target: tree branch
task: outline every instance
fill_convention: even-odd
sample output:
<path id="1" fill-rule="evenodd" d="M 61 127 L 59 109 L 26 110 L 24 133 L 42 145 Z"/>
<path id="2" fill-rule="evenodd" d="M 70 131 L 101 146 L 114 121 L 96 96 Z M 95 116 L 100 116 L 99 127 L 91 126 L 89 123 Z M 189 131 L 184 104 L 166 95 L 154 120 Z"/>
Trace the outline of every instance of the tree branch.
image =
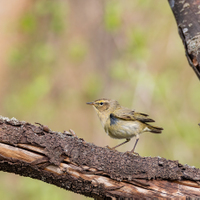
<path id="1" fill-rule="evenodd" d="M 40 125 L 36 126 L 26 122 L 21 122 L 13 118 L 9 119 L 4 117 L 0 117 L 0 170 L 38 179 L 65 189 L 91 197 L 106 198 L 145 198 L 154 198 L 195 197 L 200 196 L 199 184 L 200 178 L 200 170 L 189 166 L 180 164 L 176 161 L 167 160 L 163 158 L 155 157 L 142 157 L 110 150 L 106 148 L 98 147 L 93 144 L 88 143 L 69 132 L 62 133 L 51 131 L 48 127 Z"/>
<path id="2" fill-rule="evenodd" d="M 200 0 L 186 0 L 182 1 L 168 0 L 169 3 L 175 17 L 177 23 L 179 34 L 181 38 L 185 48 L 186 56 L 191 67 L 192 67 L 200 81 L 200 24 L 199 26 L 200 18 Z"/>

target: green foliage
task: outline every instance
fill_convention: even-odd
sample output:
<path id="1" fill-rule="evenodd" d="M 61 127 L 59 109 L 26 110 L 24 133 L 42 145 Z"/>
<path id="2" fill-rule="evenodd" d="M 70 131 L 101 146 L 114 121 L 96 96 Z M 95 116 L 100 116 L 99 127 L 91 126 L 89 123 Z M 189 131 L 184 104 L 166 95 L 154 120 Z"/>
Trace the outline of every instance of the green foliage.
<path id="1" fill-rule="evenodd" d="M 54 33 L 61 34 L 65 28 L 66 22 L 65 24 L 66 15 L 67 11 L 64 2 L 60 1 L 54 2 L 56 1 L 43 0 L 41 1 L 37 1 L 37 3 L 35 5 L 35 11 L 39 18 L 42 17 L 42 18 L 46 18 L 48 17 L 50 19 L 48 23 L 49 23 L 49 31 L 53 31 Z"/>
<path id="2" fill-rule="evenodd" d="M 99 74 L 93 73 L 91 73 L 91 74 L 87 76 L 83 84 L 83 87 L 85 91 L 86 95 L 88 99 L 93 99 L 101 92 L 103 87 L 104 87 L 104 83 L 103 82 L 98 75 Z"/>
<path id="3" fill-rule="evenodd" d="M 48 93 L 50 89 L 50 84 L 49 77 L 44 75 L 40 75 L 40 76 L 35 77 L 35 79 L 30 82 L 17 91 L 12 93 L 13 94 L 8 95 L 7 99 L 5 99 L 5 106 L 8 111 L 12 113 L 12 115 L 16 115 L 19 113 L 21 113 L 21 115 L 25 115 L 28 113 L 26 112 L 31 112 L 34 110 L 34 106 L 38 103 L 38 101 L 45 97 Z"/>
<path id="4" fill-rule="evenodd" d="M 126 64 L 122 61 L 116 61 L 111 67 L 110 71 L 110 75 L 113 79 L 120 80 L 126 80 L 127 78 L 128 76 L 129 78 L 129 72 L 128 72 Z"/>
<path id="5" fill-rule="evenodd" d="M 44 43 L 40 42 L 42 43 L 35 44 L 33 48 L 31 54 L 32 52 L 32 59 L 39 62 L 38 63 L 38 64 L 43 65 L 51 65 L 55 58 L 54 56 L 55 54 L 54 49 L 52 45 L 48 43 Z"/>
<path id="6" fill-rule="evenodd" d="M 112 0 L 108 0 L 110 1 L 106 1 L 106 3 L 104 19 L 105 26 L 108 31 L 114 31 L 118 30 L 121 26 L 122 20 L 122 4 L 118 1 Z"/>
<path id="7" fill-rule="evenodd" d="M 36 18 L 33 13 L 26 13 L 21 20 L 20 25 L 20 29 L 25 33 L 29 34 L 34 33 L 37 29 L 37 25 L 38 27 L 37 23 L 38 23 Z"/>
<path id="8" fill-rule="evenodd" d="M 83 41 L 80 40 L 76 41 L 78 40 L 73 41 L 73 39 L 68 46 L 68 50 L 67 55 L 68 53 L 68 58 L 74 63 L 78 63 L 76 64 L 83 62 L 84 59 L 87 53 L 87 48 Z"/>
<path id="9" fill-rule="evenodd" d="M 127 55 L 133 59 L 139 60 L 143 60 L 147 58 L 148 55 L 149 57 L 147 45 L 148 44 L 147 37 L 145 30 L 144 30 L 140 28 L 135 28 L 135 27 L 129 32 L 128 32 L 127 36 L 128 40 L 127 49 Z"/>

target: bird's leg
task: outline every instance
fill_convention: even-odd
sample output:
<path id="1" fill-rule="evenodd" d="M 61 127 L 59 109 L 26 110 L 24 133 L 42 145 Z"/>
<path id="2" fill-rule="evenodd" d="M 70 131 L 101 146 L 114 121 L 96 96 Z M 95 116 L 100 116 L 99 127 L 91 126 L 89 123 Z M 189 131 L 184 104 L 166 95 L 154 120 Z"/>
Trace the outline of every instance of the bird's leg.
<path id="1" fill-rule="evenodd" d="M 113 150 L 118 147 L 130 141 L 130 139 L 126 139 L 126 141 L 124 141 L 124 142 L 119 144 L 116 146 L 110 149 L 112 149 Z"/>
<path id="2" fill-rule="evenodd" d="M 139 135 L 136 135 L 136 139 L 133 149 L 129 152 L 131 153 L 139 155 L 138 153 L 134 152 L 139 139 Z"/>

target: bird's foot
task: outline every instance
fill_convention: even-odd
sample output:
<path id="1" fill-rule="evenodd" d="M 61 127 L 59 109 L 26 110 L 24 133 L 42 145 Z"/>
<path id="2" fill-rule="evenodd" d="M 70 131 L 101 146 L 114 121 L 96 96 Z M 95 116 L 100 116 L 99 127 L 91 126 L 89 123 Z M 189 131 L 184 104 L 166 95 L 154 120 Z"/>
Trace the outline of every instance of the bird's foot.
<path id="1" fill-rule="evenodd" d="M 77 137 L 76 133 L 71 129 L 68 130 L 70 131 L 64 131 L 64 134 L 69 135 L 76 137 Z"/>
<path id="2" fill-rule="evenodd" d="M 106 148 L 107 148 L 111 150 L 118 151 L 114 148 L 112 148 L 107 145 Z"/>
<path id="3" fill-rule="evenodd" d="M 139 154 L 135 152 L 131 151 L 127 151 L 126 153 L 125 151 L 125 154 L 132 155 L 134 154 L 135 156 L 139 156 Z"/>
<path id="4" fill-rule="evenodd" d="M 69 133 L 70 132 L 72 136 L 77 137 L 76 133 L 71 129 L 69 129 Z"/>

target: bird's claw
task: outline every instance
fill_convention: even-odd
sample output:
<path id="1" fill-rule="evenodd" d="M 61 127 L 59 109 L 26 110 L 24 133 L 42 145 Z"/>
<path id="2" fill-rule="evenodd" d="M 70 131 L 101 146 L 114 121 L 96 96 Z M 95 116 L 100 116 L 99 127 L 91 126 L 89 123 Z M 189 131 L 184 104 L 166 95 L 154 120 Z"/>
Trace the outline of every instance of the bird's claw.
<path id="1" fill-rule="evenodd" d="M 77 137 L 76 133 L 71 129 L 69 129 L 69 133 L 70 132 L 72 136 Z"/>
<path id="2" fill-rule="evenodd" d="M 111 150 L 118 151 L 114 148 L 112 148 L 107 145 L 106 148 L 107 148 Z"/>
<path id="3" fill-rule="evenodd" d="M 130 155 L 135 154 L 133 155 L 138 156 L 140 155 L 136 152 L 128 151 L 124 153 L 126 153 L 126 154 Z"/>
<path id="4" fill-rule="evenodd" d="M 77 137 L 76 133 L 71 129 L 68 130 L 70 131 L 64 131 L 64 134 L 69 135 L 76 137 Z"/>

